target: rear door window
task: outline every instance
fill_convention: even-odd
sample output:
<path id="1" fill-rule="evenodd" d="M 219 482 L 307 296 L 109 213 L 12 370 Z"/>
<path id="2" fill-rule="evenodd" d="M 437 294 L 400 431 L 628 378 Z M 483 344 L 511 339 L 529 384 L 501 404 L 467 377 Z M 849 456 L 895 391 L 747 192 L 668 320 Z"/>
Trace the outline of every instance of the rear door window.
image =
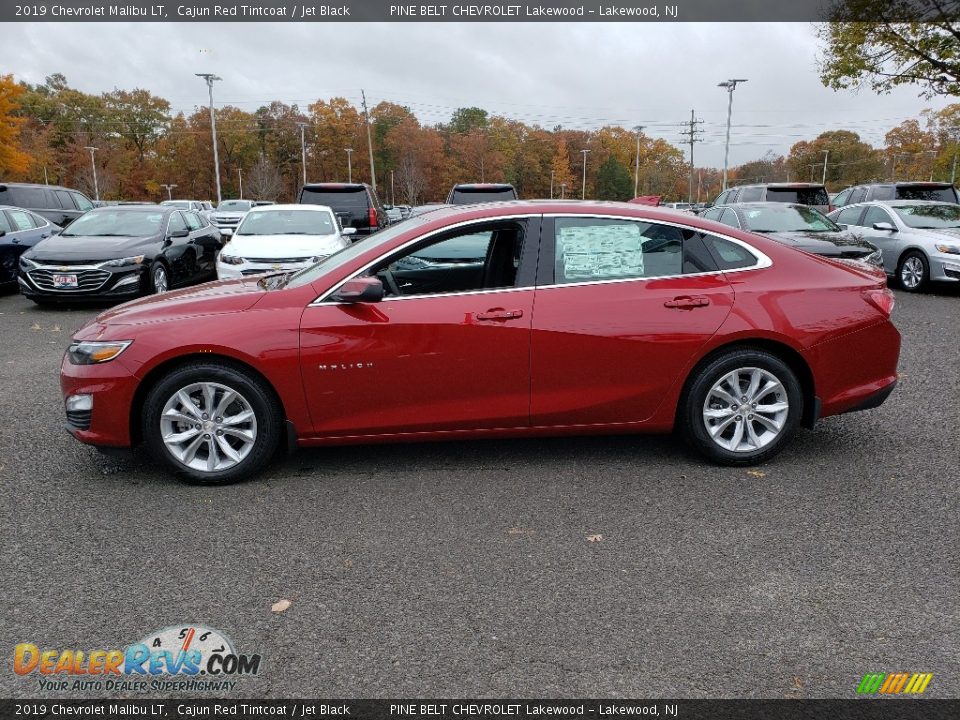
<path id="1" fill-rule="evenodd" d="M 195 213 L 191 212 L 183 212 L 182 215 L 183 215 L 190 230 L 197 230 L 202 229 L 203 225 L 199 217 Z"/>
<path id="2" fill-rule="evenodd" d="M 917 200 L 938 201 L 952 203 L 958 203 L 958 195 L 956 190 L 952 185 L 934 186 L 898 186 L 896 190 L 896 199 L 906 199 Z"/>
<path id="3" fill-rule="evenodd" d="M 887 223 L 896 227 L 888 213 L 880 207 L 872 206 L 868 208 L 864 217 L 863 224 L 865 227 L 872 228 L 875 223 Z"/>
<path id="4" fill-rule="evenodd" d="M 800 187 L 794 188 L 772 187 L 767 187 L 766 201 L 790 203 L 797 203 L 807 205 L 829 205 L 829 198 L 824 187 Z"/>
<path id="5" fill-rule="evenodd" d="M 8 213 L 17 231 L 18 230 L 28 230 L 32 229 L 36 226 L 30 213 L 20 210 L 10 210 Z"/>
<path id="6" fill-rule="evenodd" d="M 13 227 L 5 212 L 0 212 L 0 232 L 13 232 Z"/>
<path id="7" fill-rule="evenodd" d="M 759 201 L 763 199 L 763 192 L 764 188 L 760 187 L 747 187 L 742 190 L 738 200 L 740 202 L 746 202 Z"/>

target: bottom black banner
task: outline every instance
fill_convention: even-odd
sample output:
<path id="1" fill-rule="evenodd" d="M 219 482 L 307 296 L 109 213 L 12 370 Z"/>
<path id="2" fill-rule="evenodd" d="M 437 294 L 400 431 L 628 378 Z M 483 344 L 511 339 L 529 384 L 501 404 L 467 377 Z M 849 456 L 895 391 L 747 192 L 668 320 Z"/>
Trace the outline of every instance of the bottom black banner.
<path id="1" fill-rule="evenodd" d="M 0 718 L 97 718 L 101 720 L 144 720 L 210 718 L 230 718 L 236 720 L 275 718 L 356 718 L 373 719 L 426 718 L 444 720 L 457 718 L 525 720 L 549 718 L 681 718 L 685 720 L 899 720 L 960 719 L 960 700 L 891 699 L 880 700 L 508 700 L 138 700 L 0 700 Z"/>

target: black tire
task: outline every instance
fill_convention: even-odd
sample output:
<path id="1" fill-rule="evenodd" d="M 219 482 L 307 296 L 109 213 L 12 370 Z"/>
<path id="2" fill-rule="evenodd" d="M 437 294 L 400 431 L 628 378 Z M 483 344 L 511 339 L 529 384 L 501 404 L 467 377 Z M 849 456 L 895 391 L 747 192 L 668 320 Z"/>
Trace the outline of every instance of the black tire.
<path id="1" fill-rule="evenodd" d="M 150 266 L 150 291 L 155 294 L 168 291 L 170 288 L 169 272 L 163 262 L 157 261 Z M 165 282 L 165 289 L 158 289 L 160 285 L 160 275 Z"/>
<path id="2" fill-rule="evenodd" d="M 142 423 L 142 434 L 146 444 L 153 456 L 185 480 L 194 484 L 211 485 L 227 484 L 248 478 L 263 469 L 276 453 L 284 430 L 284 418 L 278 401 L 268 386 L 250 371 L 229 365 L 212 362 L 190 364 L 174 370 L 159 380 L 146 394 Z M 199 469 L 186 464 L 164 443 L 161 417 L 168 402 L 174 402 L 177 392 L 198 384 L 211 384 L 234 391 L 254 416 L 253 440 L 242 459 L 223 469 Z M 220 443 L 211 430 L 222 436 L 223 432 L 206 426 L 206 420 L 197 419 L 196 429 L 201 432 L 193 437 L 209 438 L 199 441 L 201 449 L 196 450 L 192 462 L 202 462 L 204 454 L 208 459 L 212 451 L 220 453 L 214 442 Z M 192 432 L 190 426 L 177 426 L 175 433 L 185 428 Z M 210 422 L 216 419 L 211 415 Z"/>
<path id="3" fill-rule="evenodd" d="M 750 465 L 764 462 L 779 452 L 797 429 L 802 417 L 804 400 L 801 385 L 795 374 L 788 365 L 775 355 L 759 349 L 743 348 L 725 352 L 710 359 L 696 368 L 689 379 L 678 409 L 678 426 L 686 441 L 699 452 L 716 463 L 728 465 Z M 715 411 L 740 416 L 733 425 L 727 425 L 731 437 L 736 432 L 737 424 L 742 424 L 744 431 L 748 427 L 766 443 L 753 449 L 739 449 L 735 451 L 722 446 L 719 442 L 732 441 L 734 437 L 726 438 L 727 430 L 718 433 L 718 441 L 713 438 L 707 428 L 707 400 L 715 385 L 736 370 L 749 374 L 755 369 L 760 371 L 757 376 L 767 377 L 762 373 L 767 373 L 780 383 L 783 392 L 777 391 L 779 398 L 772 395 L 757 395 L 768 400 L 760 406 L 774 407 L 774 403 L 786 402 L 789 407 L 775 414 L 782 425 L 776 434 L 755 420 L 750 407 L 729 405 Z M 749 377 L 745 375 L 742 379 L 749 386 Z M 762 415 L 769 421 L 771 416 Z"/>
<path id="4" fill-rule="evenodd" d="M 909 292 L 923 292 L 929 284 L 930 273 L 928 260 L 922 252 L 914 250 L 906 253 L 902 256 L 897 268 L 897 279 L 901 288 Z"/>

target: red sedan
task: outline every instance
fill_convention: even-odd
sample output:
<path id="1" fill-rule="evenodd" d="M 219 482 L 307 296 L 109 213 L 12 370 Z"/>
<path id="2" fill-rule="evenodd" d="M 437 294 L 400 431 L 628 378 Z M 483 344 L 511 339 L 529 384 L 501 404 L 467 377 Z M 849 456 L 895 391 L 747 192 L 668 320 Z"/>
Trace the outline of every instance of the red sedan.
<path id="1" fill-rule="evenodd" d="M 540 201 L 443 208 L 392 226 L 296 274 L 253 276 L 137 300 L 105 312 L 77 332 L 62 364 L 61 380 L 69 431 L 81 441 L 103 447 L 128 447 L 143 441 L 168 468 L 197 483 L 225 483 L 257 472 L 283 447 L 453 438 L 681 431 L 692 446 L 714 461 L 730 464 L 760 463 L 779 451 L 800 424 L 812 428 L 818 418 L 878 406 L 896 386 L 900 336 L 889 319 L 894 301 L 882 273 L 858 262 L 818 258 L 765 238 L 696 217 L 634 204 Z"/>

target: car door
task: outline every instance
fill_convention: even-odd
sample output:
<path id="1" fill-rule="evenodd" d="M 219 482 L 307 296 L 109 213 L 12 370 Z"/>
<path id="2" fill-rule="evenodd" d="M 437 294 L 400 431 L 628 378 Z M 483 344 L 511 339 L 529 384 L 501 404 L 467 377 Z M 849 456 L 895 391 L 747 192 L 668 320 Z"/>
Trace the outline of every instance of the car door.
<path id="1" fill-rule="evenodd" d="M 866 210 L 861 221 L 861 230 L 863 239 L 872 243 L 882 250 L 884 270 L 889 274 L 894 274 L 902 246 L 901 234 L 897 222 L 886 209 L 876 205 L 869 205 Z M 873 228 L 876 223 L 885 223 L 891 226 L 894 230 L 881 230 Z"/>
<path id="2" fill-rule="evenodd" d="M 621 218 L 563 216 L 545 220 L 531 338 L 531 422 L 533 426 L 564 426 L 640 422 L 650 417 L 692 358 L 717 330 L 731 310 L 734 295 L 730 285 L 709 254 L 699 233 L 676 225 Z"/>
<path id="3" fill-rule="evenodd" d="M 174 211 L 169 215 L 165 237 L 163 244 L 162 254 L 170 269 L 170 286 L 190 283 L 197 275 L 197 262 L 195 250 L 192 244 L 188 226 L 180 211 Z"/>
<path id="4" fill-rule="evenodd" d="M 329 436 L 408 433 L 525 427 L 529 424 L 530 325 L 533 306 L 535 266 L 540 227 L 540 216 L 474 223 L 451 233 L 434 235 L 402 251 L 387 255 L 363 273 L 381 278 L 388 292 L 381 302 L 348 304 L 323 299 L 307 307 L 302 317 L 300 337 L 302 378 L 316 434 Z M 457 244 L 463 237 L 492 232 L 482 271 L 471 286 L 462 285 L 455 291 L 433 291 L 425 288 L 450 287 L 451 282 L 440 280 L 420 287 L 415 295 L 398 283 L 391 270 L 413 255 L 429 249 L 443 256 L 442 243 Z M 440 276 L 458 269 L 438 266 L 433 271 Z"/>
<path id="5" fill-rule="evenodd" d="M 28 246 L 22 242 L 22 236 L 26 233 L 16 228 L 7 212 L 0 211 L 0 284 L 15 282 L 17 275 L 19 257 Z"/>
<path id="6" fill-rule="evenodd" d="M 190 232 L 189 243 L 193 246 L 196 257 L 194 279 L 201 281 L 216 275 L 216 256 L 220 246 L 219 231 L 215 236 L 196 213 L 191 211 L 183 211 L 182 214 Z"/>

